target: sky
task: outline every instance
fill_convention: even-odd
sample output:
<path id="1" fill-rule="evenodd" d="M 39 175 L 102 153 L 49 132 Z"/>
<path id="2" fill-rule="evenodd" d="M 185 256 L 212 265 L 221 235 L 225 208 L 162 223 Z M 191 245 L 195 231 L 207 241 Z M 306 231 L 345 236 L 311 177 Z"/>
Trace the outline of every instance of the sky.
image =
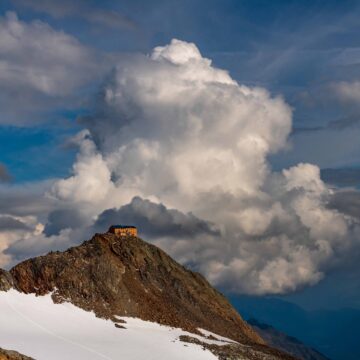
<path id="1" fill-rule="evenodd" d="M 358 19 L 360 8 L 356 1 L 202 1 L 108 1 L 4 0 L 0 5 L 0 267 L 8 268 L 25 258 L 80 243 L 96 231 L 103 232 L 114 222 L 135 223 L 144 238 L 160 246 L 181 262 L 202 273 L 216 286 L 228 293 L 281 296 L 310 308 L 360 307 L 359 257 L 360 179 L 360 43 Z"/>

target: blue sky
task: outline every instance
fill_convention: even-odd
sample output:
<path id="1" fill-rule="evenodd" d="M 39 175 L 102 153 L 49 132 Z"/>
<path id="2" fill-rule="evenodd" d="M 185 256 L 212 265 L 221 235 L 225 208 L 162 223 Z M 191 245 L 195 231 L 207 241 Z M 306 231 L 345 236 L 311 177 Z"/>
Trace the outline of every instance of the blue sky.
<path id="1" fill-rule="evenodd" d="M 357 100 L 339 101 L 331 88 L 336 81 L 350 82 L 357 80 L 360 53 L 357 18 L 359 8 L 355 1 L 315 1 L 311 2 L 293 1 L 182 1 L 81 2 L 64 12 L 56 2 L 4 1 L 0 8 L 3 15 L 10 10 L 16 11 L 20 19 L 28 22 L 39 19 L 49 24 L 55 29 L 71 34 L 88 47 L 107 55 L 116 57 L 120 53 L 137 51 L 147 53 L 156 45 L 163 44 L 174 38 L 195 42 L 204 55 L 212 59 L 215 65 L 228 70 L 234 78 L 245 84 L 264 86 L 275 94 L 281 94 L 294 109 L 292 149 L 275 157 L 272 161 L 276 169 L 302 161 L 314 162 L 323 168 L 332 167 L 358 167 L 360 149 L 356 141 L 358 112 Z M 89 82 L 82 90 L 84 97 L 78 100 L 80 88 L 68 95 L 73 99 L 40 107 L 32 112 L 33 122 L 45 124 L 43 132 L 54 154 L 54 144 L 62 141 L 62 133 L 77 132 L 76 115 L 84 110 L 78 103 L 95 92 L 94 83 Z M 2 143 L 1 151 L 8 153 L 3 160 L 17 181 L 35 180 L 46 175 L 53 176 L 53 167 L 44 165 L 42 172 L 36 167 L 37 155 L 33 153 L 34 161 L 26 164 L 26 171 L 19 171 L 17 163 L 8 152 L 28 149 L 31 144 L 37 147 L 38 141 L 33 129 L 21 129 L 22 142 L 17 140 L 16 131 L 10 132 L 7 125 L 0 130 L 10 143 L 17 142 L 16 149 L 12 150 Z M 125 19 L 123 24 L 108 26 L 79 17 L 77 9 L 116 11 Z M 67 174 L 70 154 L 58 145 L 55 157 L 64 159 L 56 174 Z M 331 122 L 338 122 L 338 127 L 331 128 Z M 40 141 L 42 147 L 46 146 L 43 137 Z M 65 130 L 62 119 L 66 119 Z M 30 115 L 21 113 L 22 118 Z M 67 1 L 62 6 L 67 9 Z M 60 135 L 58 140 L 55 133 Z"/>
<path id="2" fill-rule="evenodd" d="M 237 0 L 157 1 L 107 1 L 5 0 L 0 3 L 0 15 L 3 22 L 13 16 L 34 31 L 34 45 L 29 52 L 26 41 L 11 55 L 0 52 L 0 62 L 3 57 L 11 66 L 7 69 L 0 69 L 0 163 L 10 175 L 12 192 L 23 186 L 30 188 L 44 182 L 69 176 L 78 151 L 71 140 L 87 123 L 79 120 L 96 111 L 97 100 L 118 62 L 137 53 L 149 54 L 155 46 L 168 44 L 173 38 L 195 43 L 204 57 L 212 59 L 214 66 L 228 70 L 232 78 L 242 84 L 266 88 L 274 95 L 280 95 L 293 111 L 293 127 L 286 150 L 269 155 L 270 166 L 278 171 L 303 162 L 315 164 L 321 169 L 334 169 L 331 175 L 332 185 L 358 187 L 360 176 L 360 31 L 359 22 L 360 8 L 357 1 L 245 1 Z M 300 289 L 288 298 L 310 307 L 320 307 L 328 296 L 337 296 L 340 283 L 342 298 L 330 306 L 360 306 L 359 284 L 354 285 L 354 267 L 337 272 L 335 267 L 325 281 L 312 288 Z M 64 48 L 54 49 L 47 36 L 51 32 Z M 33 53 L 35 47 L 55 55 L 47 57 Z M 32 74 L 42 73 L 43 83 L 33 83 Z M 351 179 L 343 170 L 352 169 Z M 326 171 L 323 178 L 328 180 Z"/>

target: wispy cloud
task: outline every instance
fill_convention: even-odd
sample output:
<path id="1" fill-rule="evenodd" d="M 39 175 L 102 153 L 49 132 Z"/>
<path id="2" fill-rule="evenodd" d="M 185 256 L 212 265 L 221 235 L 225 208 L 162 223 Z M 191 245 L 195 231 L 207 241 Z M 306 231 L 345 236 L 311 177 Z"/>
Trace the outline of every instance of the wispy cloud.
<path id="1" fill-rule="evenodd" d="M 89 1 L 83 0 L 76 1 L 64 0 L 60 2 L 56 0 L 12 0 L 13 3 L 18 6 L 28 8 L 41 13 L 46 13 L 55 18 L 75 17 L 84 19 L 90 23 L 115 29 L 135 29 L 136 27 L 135 23 L 127 17 L 117 11 L 111 10 L 107 10 L 101 7 L 92 6 Z"/>
<path id="2" fill-rule="evenodd" d="M 358 104 L 360 100 L 360 81 L 354 81 L 352 82 L 339 82 L 333 85 L 334 89 L 334 90 L 341 100 L 345 102 L 354 102 Z"/>

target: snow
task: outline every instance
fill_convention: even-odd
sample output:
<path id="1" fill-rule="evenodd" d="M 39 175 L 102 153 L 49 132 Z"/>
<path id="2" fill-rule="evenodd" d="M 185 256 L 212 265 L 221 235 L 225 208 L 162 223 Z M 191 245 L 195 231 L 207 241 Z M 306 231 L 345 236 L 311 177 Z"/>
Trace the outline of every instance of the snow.
<path id="1" fill-rule="evenodd" d="M 230 344 L 232 343 L 236 343 L 236 342 L 230 339 L 219 335 L 204 329 L 200 329 L 202 328 L 198 329 L 204 336 L 209 337 L 211 336 L 217 339 L 219 341 L 217 342 L 211 342 L 214 343 L 219 343 L 219 345 L 224 345 L 224 343 Z"/>
<path id="2" fill-rule="evenodd" d="M 188 335 L 199 340 L 204 343 L 209 344 L 213 344 L 221 346 L 226 345 L 230 343 L 234 343 L 234 341 L 211 332 L 203 329 L 197 329 L 205 336 L 202 336 L 184 331 L 180 329 L 177 329 L 165 327 L 173 331 L 177 331 L 177 338 L 181 335 Z M 115 317 L 117 318 L 126 321 L 126 324 L 122 324 L 128 329 L 129 325 L 132 327 L 136 327 L 138 322 L 140 321 L 140 327 L 146 327 L 150 329 L 158 328 L 159 324 L 143 321 L 141 319 L 126 317 Z M 211 339 L 207 338 L 207 337 L 212 335 L 216 339 Z M 161 326 L 162 329 L 165 326 Z"/>
<path id="3" fill-rule="evenodd" d="M 38 297 L 34 295 L 20 293 L 14 290 L 6 292 L 0 292 L 0 348 L 15 350 L 39 360 L 61 360 L 65 358 L 81 360 L 101 360 L 105 359 L 148 360 L 183 360 L 187 359 L 196 360 L 213 360 L 217 359 L 212 353 L 197 345 L 180 342 L 178 338 L 182 335 L 189 335 L 200 339 L 205 342 L 218 343 L 214 340 L 209 340 L 186 332 L 180 329 L 172 328 L 134 318 L 123 318 L 126 322 L 125 329 L 116 328 L 112 321 L 96 318 L 93 313 L 82 310 L 69 303 L 57 304 L 53 303 L 50 295 Z M 212 333 L 201 330 L 206 336 Z M 211 334 L 217 338 L 223 340 L 219 335 Z"/>

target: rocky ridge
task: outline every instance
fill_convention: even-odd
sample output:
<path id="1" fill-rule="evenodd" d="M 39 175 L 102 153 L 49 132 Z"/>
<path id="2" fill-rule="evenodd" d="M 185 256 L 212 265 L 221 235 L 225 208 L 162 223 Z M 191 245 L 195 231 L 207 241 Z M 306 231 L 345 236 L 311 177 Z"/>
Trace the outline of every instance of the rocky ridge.
<path id="1" fill-rule="evenodd" d="M 249 346 L 259 346 L 275 352 L 274 355 L 277 359 L 290 357 L 279 357 L 277 351 L 266 346 L 264 340 L 244 321 L 223 295 L 213 288 L 202 275 L 188 270 L 176 262 L 162 250 L 136 237 L 118 237 L 110 233 L 94 235 L 92 239 L 64 252 L 52 252 L 46 255 L 27 260 L 13 267 L 9 272 L 0 269 L 0 290 L 16 289 L 21 292 L 39 295 L 51 293 L 54 302 L 69 302 L 88 311 L 94 311 L 97 316 L 114 320 L 119 316 L 130 316 L 186 330 L 193 333 L 198 333 L 198 329 L 205 329 Z"/>
<path id="2" fill-rule="evenodd" d="M 31 358 L 23 355 L 15 351 L 9 350 L 5 350 L 1 348 L 0 349 L 0 360 L 35 360 Z"/>

